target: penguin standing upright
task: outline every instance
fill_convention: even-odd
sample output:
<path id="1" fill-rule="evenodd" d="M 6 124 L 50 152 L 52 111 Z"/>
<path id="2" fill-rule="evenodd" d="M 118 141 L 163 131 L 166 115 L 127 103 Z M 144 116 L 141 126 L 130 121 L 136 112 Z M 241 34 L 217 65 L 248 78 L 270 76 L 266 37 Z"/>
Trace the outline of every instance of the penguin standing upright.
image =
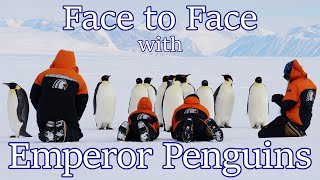
<path id="1" fill-rule="evenodd" d="M 95 91 L 93 102 L 95 119 L 97 128 L 101 130 L 104 129 L 112 129 L 112 121 L 114 120 L 116 99 L 114 91 L 109 80 L 110 75 L 105 75 L 101 77 L 101 81 L 97 84 Z"/>
<path id="2" fill-rule="evenodd" d="M 162 107 L 163 97 L 168 84 L 167 85 L 169 78 L 168 76 L 163 76 L 162 82 L 160 86 L 158 88 L 156 97 L 155 112 L 157 116 L 160 123 L 160 127 L 164 126 L 163 125 L 163 120 Z"/>
<path id="3" fill-rule="evenodd" d="M 248 100 L 247 105 L 247 114 L 248 114 L 252 129 L 253 128 L 258 128 L 267 125 L 267 122 L 269 110 L 268 99 L 267 90 L 265 86 L 262 82 L 262 78 L 261 77 L 257 77 L 252 85 L 249 90 Z"/>
<path id="4" fill-rule="evenodd" d="M 186 74 L 188 75 L 181 75 L 181 87 L 183 91 L 183 95 L 185 99 L 188 95 L 193 94 L 195 93 L 195 89 L 192 85 L 192 84 L 188 82 L 187 77 L 191 74 Z"/>
<path id="5" fill-rule="evenodd" d="M 174 112 L 176 108 L 183 104 L 184 99 L 183 98 L 183 92 L 181 86 L 181 75 L 177 75 L 175 80 L 171 86 L 167 87 L 167 88 L 164 94 L 162 108 L 163 112 L 164 126 L 164 130 L 168 132 L 170 132 L 172 125 L 172 119 Z"/>
<path id="6" fill-rule="evenodd" d="M 207 80 L 203 80 L 200 87 L 197 90 L 196 94 L 198 95 L 201 105 L 202 105 L 208 109 L 209 113 L 209 118 L 215 119 L 214 118 L 214 94 L 212 89 L 208 86 L 208 82 Z"/>
<path id="7" fill-rule="evenodd" d="M 233 82 L 232 76 L 228 75 L 222 75 L 224 78 L 225 82 L 222 83 L 216 90 L 214 94 L 214 98 L 215 104 L 214 103 L 215 111 L 215 119 L 219 127 L 231 128 L 230 123 L 234 102 L 234 91 L 232 86 Z"/>
<path id="8" fill-rule="evenodd" d="M 9 137 L 17 137 L 21 136 L 28 137 L 33 137 L 28 133 L 26 131 L 29 113 L 29 104 L 27 95 L 24 89 L 19 86 L 18 84 L 14 83 L 3 83 L 6 85 L 10 88 L 8 96 L 7 105 L 9 122 L 11 129 L 14 133 L 15 134 Z"/>
<path id="9" fill-rule="evenodd" d="M 148 77 L 147 76 L 144 80 L 144 86 L 147 88 L 150 100 L 151 100 L 152 106 L 152 111 L 155 112 L 155 106 L 157 91 L 155 87 L 151 84 L 152 78 Z"/>
<path id="10" fill-rule="evenodd" d="M 136 85 L 132 88 L 131 93 L 130 99 L 129 103 L 128 112 L 130 115 L 133 111 L 137 110 L 137 107 L 138 103 L 142 97 L 149 97 L 149 94 L 147 89 L 143 84 L 143 82 L 141 78 L 137 78 L 136 81 Z"/>

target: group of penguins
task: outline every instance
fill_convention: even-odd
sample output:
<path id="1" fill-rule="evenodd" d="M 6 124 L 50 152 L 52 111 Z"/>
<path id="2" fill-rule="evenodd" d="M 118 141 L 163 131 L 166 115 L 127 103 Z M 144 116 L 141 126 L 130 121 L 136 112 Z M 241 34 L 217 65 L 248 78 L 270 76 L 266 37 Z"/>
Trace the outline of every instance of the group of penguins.
<path id="1" fill-rule="evenodd" d="M 233 79 L 229 74 L 223 75 L 224 81 L 214 92 L 207 80 L 203 80 L 200 87 L 196 90 L 192 84 L 188 80 L 188 76 L 191 74 L 178 74 L 176 75 L 167 75 L 163 76 L 161 85 L 156 89 L 152 84 L 152 78 L 147 77 L 143 80 L 137 77 L 135 86 L 131 89 L 131 93 L 128 110 L 128 114 L 130 114 L 136 110 L 140 99 L 143 97 L 149 97 L 151 101 L 153 110 L 157 116 L 161 127 L 164 127 L 164 131 L 170 132 L 172 124 L 172 118 L 176 109 L 177 108 L 184 103 L 184 98 L 191 94 L 196 94 L 199 98 L 200 104 L 207 108 L 209 114 L 209 118 L 213 118 L 220 128 L 231 128 L 230 124 L 234 103 Z M 111 124 L 113 120 L 114 116 L 115 96 L 109 81 L 110 76 L 106 75 L 101 78 L 101 79 L 96 88 L 94 98 L 94 112 L 96 119 L 96 124 L 98 129 L 111 129 Z M 249 93 L 247 107 L 247 111 L 252 128 L 261 128 L 267 124 L 268 114 L 268 102 L 267 91 L 261 77 L 257 77 L 249 90 Z"/>
<path id="2" fill-rule="evenodd" d="M 203 80 L 200 87 L 196 90 L 188 80 L 187 77 L 191 74 L 178 74 L 174 75 L 163 76 L 161 85 L 157 89 L 151 84 L 152 78 L 147 77 L 143 80 L 137 77 L 135 86 L 132 89 L 129 103 L 128 114 L 136 110 L 139 100 L 143 97 L 149 97 L 152 103 L 152 107 L 157 116 L 161 126 L 163 126 L 165 131 L 170 132 L 172 124 L 172 119 L 175 109 L 184 103 L 184 98 L 191 94 L 196 94 L 199 98 L 200 104 L 207 108 L 209 113 L 209 118 L 213 118 L 220 127 L 231 128 L 230 123 L 234 102 L 233 78 L 229 75 L 222 75 L 225 81 L 213 92 L 207 80 Z M 21 136 L 28 137 L 32 136 L 26 131 L 29 112 L 29 107 L 28 98 L 25 90 L 15 83 L 3 83 L 9 87 L 9 91 L 7 103 L 8 116 L 10 127 L 14 134 L 10 137 L 17 137 Z M 96 86 L 93 103 L 96 125 L 98 129 L 112 129 L 112 123 L 114 119 L 116 99 L 114 91 L 109 80 L 110 75 L 104 75 Z M 252 128 L 259 128 L 265 126 L 267 123 L 269 107 L 266 87 L 262 82 L 262 77 L 257 77 L 249 90 L 247 107 L 247 111 Z"/>

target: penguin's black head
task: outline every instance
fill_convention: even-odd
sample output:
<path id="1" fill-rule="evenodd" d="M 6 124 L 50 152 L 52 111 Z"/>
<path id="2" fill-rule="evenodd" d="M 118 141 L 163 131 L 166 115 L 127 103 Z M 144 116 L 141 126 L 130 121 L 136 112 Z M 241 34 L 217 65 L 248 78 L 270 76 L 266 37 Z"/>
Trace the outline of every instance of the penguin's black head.
<path id="1" fill-rule="evenodd" d="M 175 75 L 169 75 L 169 80 L 173 81 L 176 77 Z"/>
<path id="2" fill-rule="evenodd" d="M 256 77 L 255 82 L 258 83 L 262 83 L 262 78 L 260 77 Z"/>
<path id="3" fill-rule="evenodd" d="M 144 83 L 146 83 L 150 84 L 152 79 L 153 78 L 147 77 L 144 79 Z"/>
<path id="4" fill-rule="evenodd" d="M 182 84 L 184 79 L 183 76 L 184 75 L 179 74 L 178 74 L 175 76 L 176 80 L 176 81 L 180 81 Z"/>
<path id="5" fill-rule="evenodd" d="M 2 84 L 6 85 L 11 89 L 17 89 L 15 88 L 19 85 L 16 83 L 12 82 L 10 83 L 4 83 Z"/>
<path id="6" fill-rule="evenodd" d="M 226 74 L 227 75 L 221 75 L 223 76 L 225 81 L 228 81 L 230 79 L 232 81 L 233 81 L 232 77 L 230 75 Z"/>
<path id="7" fill-rule="evenodd" d="M 208 86 L 208 81 L 207 80 L 203 80 L 201 84 L 203 86 Z"/>
<path id="8" fill-rule="evenodd" d="M 181 82 L 183 83 L 187 82 L 187 77 L 192 74 L 184 74 L 186 75 L 181 75 Z"/>
<path id="9" fill-rule="evenodd" d="M 142 84 L 142 79 L 141 78 L 137 78 L 136 80 L 136 84 Z"/>
<path id="10" fill-rule="evenodd" d="M 110 76 L 112 75 L 104 75 L 101 77 L 101 81 L 108 81 Z"/>
<path id="11" fill-rule="evenodd" d="M 163 76 L 162 81 L 164 82 L 168 82 L 169 78 L 169 76 L 165 76 L 167 75 Z"/>

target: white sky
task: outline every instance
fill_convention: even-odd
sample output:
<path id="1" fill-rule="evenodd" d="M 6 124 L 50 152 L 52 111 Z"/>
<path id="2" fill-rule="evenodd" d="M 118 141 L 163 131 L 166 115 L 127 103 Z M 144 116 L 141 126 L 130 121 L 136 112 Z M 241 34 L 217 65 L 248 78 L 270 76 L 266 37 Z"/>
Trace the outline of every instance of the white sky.
<path id="1" fill-rule="evenodd" d="M 175 13 L 178 19 L 178 21 L 183 22 L 187 21 L 188 12 L 184 5 L 207 5 L 207 10 L 216 10 L 222 13 L 232 10 L 237 10 L 241 12 L 247 10 L 252 10 L 256 12 L 259 18 L 258 23 L 259 27 L 271 30 L 277 32 L 283 32 L 295 26 L 306 26 L 320 23 L 320 0 L 236 0 L 0 0 L 0 18 L 24 18 L 22 19 L 35 18 L 64 19 L 64 11 L 62 8 L 63 5 L 83 5 L 85 10 L 93 10 L 99 13 L 109 10 L 113 10 L 119 12 L 122 10 L 130 10 L 134 15 L 136 21 L 140 21 L 144 18 L 142 14 L 146 7 L 150 5 L 153 7 L 153 10 L 169 10 Z"/>

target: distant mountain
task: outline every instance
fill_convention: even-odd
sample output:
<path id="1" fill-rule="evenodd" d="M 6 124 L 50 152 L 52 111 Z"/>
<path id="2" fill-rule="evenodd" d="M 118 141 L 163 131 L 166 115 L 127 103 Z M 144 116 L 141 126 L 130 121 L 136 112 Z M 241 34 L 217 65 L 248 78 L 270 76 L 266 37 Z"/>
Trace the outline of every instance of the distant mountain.
<path id="1" fill-rule="evenodd" d="M 261 57 L 272 56 L 300 57 L 313 57 L 320 56 L 320 25 L 316 25 L 308 27 L 299 27 L 291 29 L 287 33 L 278 35 L 275 34 L 271 35 L 257 35 L 245 36 L 240 38 L 230 45 L 224 49 L 216 53 L 216 55 L 221 56 L 257 56 Z"/>
<path id="2" fill-rule="evenodd" d="M 154 40 L 159 33 L 136 28 L 129 31 L 123 31 L 116 29 L 112 31 L 106 31 L 102 30 L 98 31 L 84 31 L 82 28 L 78 27 L 73 31 L 63 31 L 64 22 L 56 21 L 51 21 L 40 18 L 38 19 L 19 20 L 11 19 L 0 19 L 0 28 L 1 36 L 8 38 L 13 43 L 18 43 L 11 46 L 19 49 L 20 46 L 28 46 L 28 50 L 32 49 L 36 52 L 38 49 L 45 50 L 56 49 L 60 42 L 62 47 L 66 47 L 72 49 L 76 48 L 80 51 L 85 51 L 90 53 L 99 51 L 102 52 L 118 51 L 120 53 L 132 53 L 136 54 L 140 53 L 145 54 L 179 56 L 203 56 L 203 54 L 192 40 L 188 38 L 179 39 L 182 43 L 184 52 L 180 53 L 157 53 L 153 52 L 149 53 L 142 53 L 136 40 Z M 172 34 L 163 31 L 160 35 L 168 37 Z M 0 46 L 0 52 L 5 52 L 6 46 Z M 13 36 L 14 32 L 17 38 L 9 38 L 9 36 Z M 21 51 L 25 51 L 24 47 Z M 10 53 L 14 50 L 10 49 Z M 51 43 L 52 40 L 55 43 Z"/>

